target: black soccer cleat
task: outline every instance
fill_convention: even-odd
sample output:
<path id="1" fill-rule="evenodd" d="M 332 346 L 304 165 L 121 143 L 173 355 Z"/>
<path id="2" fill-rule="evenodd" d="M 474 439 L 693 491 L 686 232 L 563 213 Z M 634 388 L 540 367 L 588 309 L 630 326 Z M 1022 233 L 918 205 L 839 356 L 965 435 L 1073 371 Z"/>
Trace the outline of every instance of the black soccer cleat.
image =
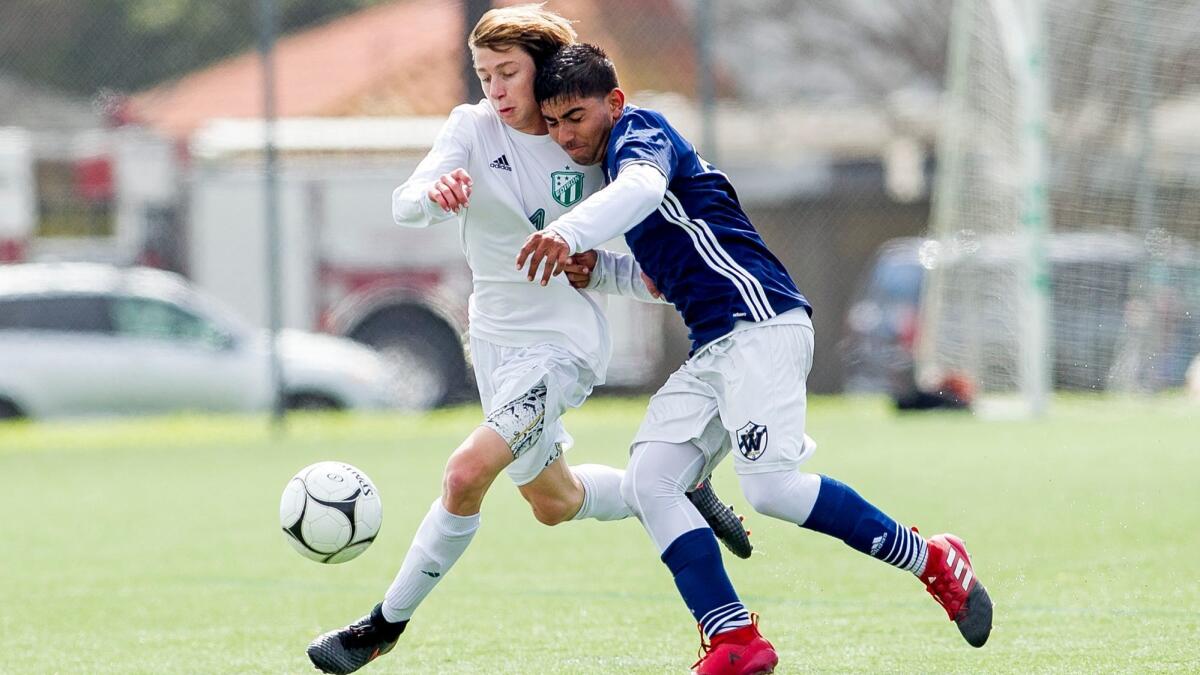
<path id="1" fill-rule="evenodd" d="M 395 645 L 408 622 L 391 623 L 386 621 L 382 614 L 382 604 L 374 607 L 369 615 L 341 629 L 324 633 L 312 641 L 305 651 L 316 669 L 324 673 L 342 675 L 353 673 L 374 659 L 389 652 Z"/>
<path id="2" fill-rule="evenodd" d="M 969 592 L 966 610 L 960 613 L 954 620 L 961 634 L 968 643 L 977 648 L 982 647 L 987 641 L 992 629 L 993 613 L 993 603 L 982 583 L 977 583 Z"/>
<path id="3" fill-rule="evenodd" d="M 750 557 L 754 547 L 749 540 L 749 533 L 744 527 L 741 519 L 734 510 L 733 506 L 723 504 L 713 490 L 710 478 L 707 478 L 685 494 L 712 529 L 715 535 L 729 551 L 740 558 L 746 559 Z"/>

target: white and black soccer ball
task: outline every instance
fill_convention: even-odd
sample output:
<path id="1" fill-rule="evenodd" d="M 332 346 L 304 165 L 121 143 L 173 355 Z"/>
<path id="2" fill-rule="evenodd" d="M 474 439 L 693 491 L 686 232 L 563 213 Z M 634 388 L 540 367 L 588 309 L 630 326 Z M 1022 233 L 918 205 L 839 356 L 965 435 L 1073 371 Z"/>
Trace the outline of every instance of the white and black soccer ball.
<path id="1" fill-rule="evenodd" d="M 323 563 L 341 563 L 355 558 L 368 548 L 379 532 L 382 520 L 382 504 L 377 490 L 366 474 L 344 462 L 326 461 L 307 466 L 295 475 L 285 487 L 280 504 L 280 522 L 287 539 L 298 552 L 310 559 Z"/>

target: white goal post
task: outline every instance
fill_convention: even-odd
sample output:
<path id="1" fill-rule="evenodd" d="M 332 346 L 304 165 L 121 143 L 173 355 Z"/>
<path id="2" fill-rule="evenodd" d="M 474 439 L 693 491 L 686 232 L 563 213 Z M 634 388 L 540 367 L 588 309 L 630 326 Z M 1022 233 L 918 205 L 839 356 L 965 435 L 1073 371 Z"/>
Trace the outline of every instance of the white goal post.
<path id="1" fill-rule="evenodd" d="M 926 268 L 917 351 L 918 383 L 932 388 L 951 374 L 971 382 L 980 413 L 1037 415 L 1046 411 L 1052 389 L 1151 391 L 1180 386 L 1188 362 L 1200 348 L 1200 208 L 1200 132 L 1181 121 L 1189 114 L 1200 116 L 1200 69 L 1194 45 L 1200 42 L 1200 2 L 1189 0 L 959 0 L 955 2 L 929 239 L 921 259 Z"/>

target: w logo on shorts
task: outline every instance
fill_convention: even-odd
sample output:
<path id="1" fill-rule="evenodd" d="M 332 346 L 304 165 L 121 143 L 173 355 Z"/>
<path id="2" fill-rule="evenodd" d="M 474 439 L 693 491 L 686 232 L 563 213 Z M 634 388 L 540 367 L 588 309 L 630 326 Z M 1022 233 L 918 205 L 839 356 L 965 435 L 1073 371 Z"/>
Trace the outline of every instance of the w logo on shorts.
<path id="1" fill-rule="evenodd" d="M 746 425 L 736 431 L 739 451 L 750 461 L 755 461 L 765 452 L 768 442 L 767 427 L 750 421 Z"/>

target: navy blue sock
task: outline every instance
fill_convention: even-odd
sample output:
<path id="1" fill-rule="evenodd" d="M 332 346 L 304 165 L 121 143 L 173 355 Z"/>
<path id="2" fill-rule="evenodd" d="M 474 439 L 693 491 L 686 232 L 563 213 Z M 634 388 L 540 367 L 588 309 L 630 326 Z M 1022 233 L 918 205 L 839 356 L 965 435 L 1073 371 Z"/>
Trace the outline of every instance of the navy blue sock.
<path id="1" fill-rule="evenodd" d="M 923 538 L 899 524 L 863 498 L 853 488 L 822 474 L 818 495 L 811 513 L 802 527 L 838 538 L 854 549 L 872 556 L 897 567 L 919 574 L 924 570 L 927 556 L 927 545 Z"/>
<path id="2" fill-rule="evenodd" d="M 660 557 L 670 570 L 681 595 L 706 637 L 710 638 L 717 634 L 750 624 L 750 618 L 744 606 L 739 600 L 725 571 L 716 539 L 711 529 L 699 528 L 685 533 L 673 541 Z"/>

